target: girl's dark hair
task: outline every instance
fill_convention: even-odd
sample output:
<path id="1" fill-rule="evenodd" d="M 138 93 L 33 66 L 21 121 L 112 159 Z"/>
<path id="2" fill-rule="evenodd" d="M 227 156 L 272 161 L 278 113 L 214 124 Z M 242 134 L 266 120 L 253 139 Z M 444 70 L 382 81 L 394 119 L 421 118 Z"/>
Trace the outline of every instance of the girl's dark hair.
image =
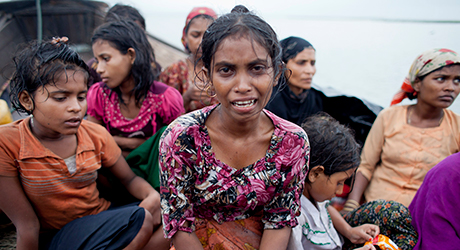
<path id="1" fill-rule="evenodd" d="M 146 30 L 145 20 L 143 17 L 136 8 L 132 7 L 132 6 L 120 4 L 116 4 L 108 10 L 104 20 L 105 23 L 109 22 L 113 22 L 121 20 L 129 20 L 134 22 L 138 21 L 142 28 L 142 29 Z"/>
<path id="2" fill-rule="evenodd" d="M 247 8 L 241 5 L 237 5 L 231 12 L 216 19 L 207 29 L 203 36 L 201 44 L 202 55 L 200 59 L 211 76 L 212 72 L 211 66 L 215 53 L 222 41 L 228 37 L 235 36 L 238 38 L 246 36 L 250 39 L 256 42 L 266 49 L 271 60 L 274 73 L 274 77 L 284 78 L 284 65 L 281 59 L 282 57 L 281 48 L 275 32 L 269 24 L 253 13 L 249 12 Z"/>
<path id="3" fill-rule="evenodd" d="M 85 74 L 87 85 L 90 76 L 88 67 L 78 54 L 73 50 L 64 42 L 56 39 L 56 40 L 44 42 L 33 41 L 25 45 L 25 48 L 13 58 L 16 69 L 10 81 L 11 92 L 10 93 L 10 98 L 13 108 L 20 112 L 31 114 L 33 110 L 28 110 L 20 103 L 19 98 L 20 94 L 24 91 L 30 94 L 33 104 L 33 109 L 35 106 L 34 99 L 34 94 L 38 89 L 50 84 L 55 84 L 59 77 L 68 70 L 81 71 Z"/>
<path id="4" fill-rule="evenodd" d="M 95 30 L 92 39 L 92 45 L 98 40 L 104 40 L 123 54 L 127 53 L 129 48 L 133 48 L 136 53 L 136 57 L 131 69 L 130 74 L 134 77 L 135 86 L 133 90 L 137 106 L 143 98 L 147 96 L 149 90 L 156 76 L 152 68 L 152 63 L 155 61 L 153 49 L 147 39 L 146 35 L 139 25 L 131 21 L 120 20 L 115 22 L 107 23 L 101 25 Z M 121 97 L 121 92 L 118 86 L 112 90 L 118 95 L 120 103 L 124 103 Z"/>
<path id="5" fill-rule="evenodd" d="M 190 26 L 194 20 L 201 17 L 202 18 L 203 18 L 213 21 L 215 20 L 214 17 L 213 17 L 209 15 L 203 14 L 199 14 L 201 15 L 198 15 L 194 17 L 190 20 L 185 28 L 185 34 L 187 34 L 189 30 Z"/>
<path id="6" fill-rule="evenodd" d="M 341 124 L 325 112 L 320 112 L 320 113 L 307 118 L 305 122 L 301 126 L 307 134 L 309 139 L 311 151 L 310 152 L 310 166 L 313 167 L 320 165 L 324 167 L 324 173 L 328 176 L 338 172 L 343 172 L 359 166 L 360 160 L 360 145 L 355 141 L 353 131 L 349 128 Z"/>

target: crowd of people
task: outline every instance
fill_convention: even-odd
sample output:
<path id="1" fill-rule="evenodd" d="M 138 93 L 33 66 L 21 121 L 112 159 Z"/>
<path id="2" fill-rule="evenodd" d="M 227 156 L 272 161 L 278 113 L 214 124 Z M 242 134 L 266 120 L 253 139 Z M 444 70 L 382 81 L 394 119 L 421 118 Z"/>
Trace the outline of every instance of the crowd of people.
<path id="1" fill-rule="evenodd" d="M 316 70 L 316 50 L 307 40 L 294 36 L 279 41 L 276 33 L 268 23 L 242 5 L 235 6 L 231 12 L 219 16 L 209 7 L 196 7 L 188 14 L 182 33 L 182 42 L 189 57 L 161 70 L 145 32 L 145 21 L 134 7 L 118 4 L 108 11 L 104 24 L 96 28 L 91 41 L 94 58 L 85 63 L 72 48 L 66 36 L 32 42 L 15 56 L 16 71 L 10 80 L 12 106 L 30 116 L 0 127 L 0 212 L 5 213 L 17 229 L 17 249 L 361 249 L 374 249 L 380 236 L 387 237 L 390 249 L 455 249 L 460 242 L 460 218 L 455 211 L 460 160 L 460 116 L 448 109 L 460 92 L 460 55 L 446 48 L 427 50 L 416 58 L 400 90 L 393 99 L 392 106 L 381 111 L 376 117 L 367 116 L 365 123 L 345 118 L 357 117 L 352 108 L 345 114 L 347 102 L 335 109 L 327 95 L 311 86 Z M 330 200 L 339 195 L 348 196 L 342 210 L 333 206 Z M 406 97 L 418 100 L 414 105 L 397 105 Z M 361 126 L 366 123 L 374 124 L 367 129 Z"/>

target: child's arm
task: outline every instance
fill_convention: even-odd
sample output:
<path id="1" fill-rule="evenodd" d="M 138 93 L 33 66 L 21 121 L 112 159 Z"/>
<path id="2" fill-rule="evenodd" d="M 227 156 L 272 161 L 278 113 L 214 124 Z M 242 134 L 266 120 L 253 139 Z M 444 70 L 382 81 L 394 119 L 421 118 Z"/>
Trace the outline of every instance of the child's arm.
<path id="1" fill-rule="evenodd" d="M 287 226 L 281 229 L 265 229 L 262 235 L 262 237 L 260 246 L 260 250 L 271 249 L 287 249 L 291 231 L 291 227 Z"/>
<path id="2" fill-rule="evenodd" d="M 328 206 L 327 209 L 330 215 L 333 224 L 337 231 L 344 236 L 349 239 L 352 243 L 357 244 L 362 244 L 372 238 L 376 237 L 379 233 L 379 227 L 376 225 L 368 224 L 364 224 L 360 226 L 355 227 L 351 227 L 340 214 L 333 206 Z"/>
<path id="3" fill-rule="evenodd" d="M 140 145 L 146 141 L 146 139 L 144 138 L 130 138 L 119 136 L 113 136 L 114 139 L 117 144 L 123 151 L 123 156 L 125 157 L 133 150 L 140 146 Z"/>
<path id="4" fill-rule="evenodd" d="M 139 206 L 144 208 L 151 213 L 154 219 L 154 228 L 161 224 L 160 205 L 160 197 L 158 192 L 146 181 L 142 178 L 136 175 L 130 168 L 123 156 L 120 155 L 119 159 L 117 161 L 113 166 L 109 167 L 110 171 L 114 174 L 134 197 L 142 201 Z"/>
<path id="5" fill-rule="evenodd" d="M 39 233 L 40 226 L 39 221 L 30 203 L 24 193 L 18 177 L 6 177 L 0 176 L 0 209 L 3 210 L 8 217 L 15 225 L 17 233 L 17 250 L 26 249 L 38 249 Z"/>
<path id="6" fill-rule="evenodd" d="M 203 249 L 203 246 L 194 232 L 190 233 L 178 230 L 172 238 L 172 241 L 175 248 L 177 250 L 185 249 L 189 250 L 199 250 Z M 189 222 L 184 222 L 187 224 L 186 227 L 189 227 Z"/>

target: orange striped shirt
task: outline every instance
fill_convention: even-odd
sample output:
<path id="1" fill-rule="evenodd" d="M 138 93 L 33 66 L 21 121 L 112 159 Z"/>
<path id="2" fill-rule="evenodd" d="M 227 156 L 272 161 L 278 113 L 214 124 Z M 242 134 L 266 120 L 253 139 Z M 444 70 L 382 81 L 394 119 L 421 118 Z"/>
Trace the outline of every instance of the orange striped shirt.
<path id="1" fill-rule="evenodd" d="M 55 154 L 43 145 L 32 133 L 28 125 L 30 118 L 26 118 L 0 127 L 0 176 L 19 176 L 25 193 L 35 210 L 42 229 L 59 229 L 72 220 L 88 215 L 95 214 L 105 210 L 110 206 L 110 202 L 99 197 L 99 192 L 96 187 L 97 171 L 102 166 L 113 166 L 121 155 L 120 149 L 110 134 L 102 126 L 84 120 L 77 132 L 76 173 L 70 174 L 63 159 Z"/>

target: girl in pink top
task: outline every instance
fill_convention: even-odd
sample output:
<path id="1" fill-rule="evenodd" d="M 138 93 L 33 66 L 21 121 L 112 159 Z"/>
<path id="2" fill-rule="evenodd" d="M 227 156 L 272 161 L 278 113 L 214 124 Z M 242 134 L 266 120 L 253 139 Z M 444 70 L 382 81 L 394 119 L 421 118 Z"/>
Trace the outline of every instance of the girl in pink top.
<path id="1" fill-rule="evenodd" d="M 97 28 L 92 39 L 92 47 L 94 55 L 98 62 L 97 70 L 103 81 L 92 85 L 88 92 L 88 120 L 105 126 L 122 150 L 125 157 L 163 126 L 168 124 L 184 112 L 182 97 L 177 90 L 160 82 L 154 81 L 155 77 L 151 65 L 154 60 L 153 50 L 143 30 L 136 23 L 129 21 L 118 21 L 104 24 Z"/>

